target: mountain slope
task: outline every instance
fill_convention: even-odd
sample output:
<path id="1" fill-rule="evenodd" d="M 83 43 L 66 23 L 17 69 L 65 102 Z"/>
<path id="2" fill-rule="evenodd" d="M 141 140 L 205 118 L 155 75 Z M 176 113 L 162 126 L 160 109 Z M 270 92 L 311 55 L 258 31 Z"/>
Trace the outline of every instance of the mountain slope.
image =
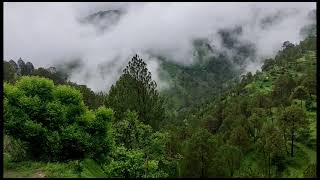
<path id="1" fill-rule="evenodd" d="M 293 105 L 300 107 L 301 100 L 303 110 L 307 116 L 308 126 L 297 133 L 294 147 L 296 155 L 292 157 L 284 155 L 285 161 L 283 162 L 284 169 L 280 171 L 272 170 L 271 177 L 304 177 L 304 171 L 315 162 L 316 144 L 316 105 L 315 84 L 316 62 L 316 37 L 309 37 L 296 46 L 290 46 L 286 47 L 278 53 L 275 59 L 270 59 L 264 64 L 262 72 L 258 72 L 254 75 L 246 75 L 240 83 L 207 105 L 194 109 L 187 114 L 185 123 L 190 124 L 190 128 L 193 129 L 200 127 L 204 128 L 216 135 L 222 135 L 225 144 L 229 144 L 228 139 L 230 138 L 234 128 L 240 123 L 242 127 L 250 127 L 250 120 L 256 109 L 260 109 L 266 113 L 264 116 L 259 116 L 263 119 L 262 126 L 274 126 L 281 131 L 278 119 L 284 108 Z M 263 155 L 258 150 L 260 145 L 254 143 L 250 131 L 247 132 L 251 142 L 249 152 L 245 153 L 240 166 L 241 168 L 237 170 L 234 176 L 239 177 L 256 177 L 267 176 L 263 170 L 266 168 L 263 164 Z M 300 86 L 304 86 L 310 94 L 303 100 L 292 98 L 295 89 Z M 277 88 L 287 88 L 287 84 L 285 84 L 284 77 L 292 78 L 294 82 L 287 95 L 277 96 Z M 292 145 L 288 138 L 286 145 L 288 148 Z M 272 165 L 272 169 L 278 166 Z"/>

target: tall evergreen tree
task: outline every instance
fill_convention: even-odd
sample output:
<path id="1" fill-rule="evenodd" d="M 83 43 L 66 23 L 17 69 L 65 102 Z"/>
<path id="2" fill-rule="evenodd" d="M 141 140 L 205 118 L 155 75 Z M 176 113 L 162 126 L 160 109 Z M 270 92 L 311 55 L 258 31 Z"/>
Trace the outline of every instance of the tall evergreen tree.
<path id="1" fill-rule="evenodd" d="M 106 106 L 110 107 L 114 109 L 116 118 L 121 119 L 127 110 L 136 111 L 143 122 L 148 124 L 152 126 L 153 128 L 158 129 L 160 123 L 164 118 L 164 114 L 163 99 L 159 95 L 156 89 L 156 83 L 152 80 L 151 75 L 146 66 L 147 66 L 145 62 L 136 54 L 131 60 L 123 71 L 122 75 L 116 83 L 115 86 L 112 86 L 108 95 L 106 99 Z"/>

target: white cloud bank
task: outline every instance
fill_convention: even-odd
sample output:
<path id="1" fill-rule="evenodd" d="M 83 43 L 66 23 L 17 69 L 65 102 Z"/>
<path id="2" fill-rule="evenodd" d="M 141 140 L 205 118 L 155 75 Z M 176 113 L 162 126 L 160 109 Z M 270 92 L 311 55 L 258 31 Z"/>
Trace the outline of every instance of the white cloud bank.
<path id="1" fill-rule="evenodd" d="M 159 82 L 156 70 L 160 68 L 155 60 L 146 55 L 149 52 L 165 55 L 173 61 L 183 64 L 189 64 L 193 62 L 191 55 L 191 41 L 195 38 L 201 38 L 210 37 L 218 49 L 222 48 L 217 33 L 219 29 L 243 25 L 243 33 L 239 39 L 254 43 L 257 50 L 257 58 L 254 63 L 248 66 L 248 71 L 253 71 L 259 68 L 259 64 L 264 57 L 273 56 L 285 40 L 298 43 L 301 39 L 299 32 L 302 27 L 311 22 L 306 18 L 309 11 L 316 8 L 316 2 L 274 3 L 193 3 L 59 3 L 36 3 L 6 2 L 4 6 L 4 60 L 17 59 L 21 57 L 26 61 L 30 61 L 37 67 L 41 66 L 46 67 L 54 65 L 60 62 L 67 62 L 80 57 L 85 65 L 73 73 L 70 80 L 80 84 L 84 84 L 96 91 L 107 90 L 116 81 L 126 64 L 133 54 L 138 53 L 149 62 L 154 79 Z M 93 28 L 79 24 L 78 19 L 101 10 L 120 9 L 126 12 L 116 25 L 103 34 L 97 34 Z M 283 14 L 269 27 L 263 29 L 260 23 L 263 18 L 279 13 Z"/>

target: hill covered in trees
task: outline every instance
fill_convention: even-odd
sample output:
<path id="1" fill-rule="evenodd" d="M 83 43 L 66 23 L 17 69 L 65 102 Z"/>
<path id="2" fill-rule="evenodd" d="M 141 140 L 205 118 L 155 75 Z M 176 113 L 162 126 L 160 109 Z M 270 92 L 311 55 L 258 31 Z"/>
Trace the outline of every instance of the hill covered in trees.
<path id="1" fill-rule="evenodd" d="M 159 92 L 144 61 L 137 55 L 132 58 L 118 80 L 107 93 L 95 93 L 84 85 L 79 85 L 68 81 L 68 68 L 36 68 L 29 62 L 25 63 L 23 60 L 4 62 L 4 177 L 11 177 L 227 177 L 316 177 L 316 62 L 316 38 L 314 28 L 305 29 L 309 35 L 297 45 L 286 41 L 274 58 L 265 60 L 261 70 L 254 74 L 248 73 L 240 77 L 241 69 L 233 69 L 230 63 L 241 66 L 242 60 L 254 55 L 254 50 L 247 44 L 237 47 L 238 61 L 231 62 L 223 53 L 212 57 L 209 52 L 215 50 L 203 40 L 195 41 L 196 52 L 200 63 L 189 67 L 183 67 L 163 60 L 161 65 L 171 78 L 174 86 L 165 91 Z M 228 32 L 242 31 L 238 28 L 221 32 L 225 38 L 225 42 L 232 48 L 232 40 L 228 39 Z"/>
<path id="2" fill-rule="evenodd" d="M 194 172 L 187 168 L 199 169 L 199 171 L 187 176 L 198 177 L 200 172 L 204 171 L 205 177 L 213 177 L 219 176 L 254 177 L 302 177 L 307 176 L 311 168 L 315 173 L 316 149 L 316 70 L 316 37 L 309 37 L 296 46 L 285 43 L 284 49 L 280 51 L 275 58 L 266 60 L 262 68 L 262 72 L 258 72 L 254 75 L 248 73 L 238 85 L 218 97 L 212 102 L 191 111 L 187 114 L 179 130 L 172 126 L 172 132 L 179 132 L 184 136 L 173 135 L 182 139 L 174 139 L 175 142 L 185 141 L 187 144 L 182 143 L 180 148 L 185 149 L 191 148 L 183 154 L 189 157 L 185 159 L 187 164 L 186 172 Z M 194 164 L 202 161 L 201 152 L 206 153 L 205 158 L 212 151 L 212 157 L 207 159 L 205 167 Z M 209 137 L 216 140 L 215 147 L 210 147 L 207 141 Z M 205 146 L 193 146 L 195 141 L 199 144 L 202 140 Z M 202 133 L 203 139 L 200 141 L 198 133 Z M 209 172 L 219 168 L 218 172 Z"/>

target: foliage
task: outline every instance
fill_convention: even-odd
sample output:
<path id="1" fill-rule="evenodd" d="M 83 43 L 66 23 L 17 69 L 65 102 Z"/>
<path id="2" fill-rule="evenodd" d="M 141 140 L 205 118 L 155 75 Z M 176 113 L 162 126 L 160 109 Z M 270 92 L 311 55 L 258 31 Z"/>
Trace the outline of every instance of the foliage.
<path id="1" fill-rule="evenodd" d="M 248 134 L 247 134 L 246 130 L 242 127 L 238 127 L 233 129 L 230 136 L 229 143 L 237 147 L 242 150 L 243 154 L 244 153 L 248 151 L 250 147 Z"/>
<path id="2" fill-rule="evenodd" d="M 122 145 L 127 148 L 129 149 L 136 148 L 142 148 L 146 146 L 146 138 L 150 136 L 152 132 L 152 128 L 148 125 L 146 125 L 139 121 L 137 113 L 129 111 L 127 111 L 123 119 L 119 121 L 114 123 L 114 128 L 116 131 L 115 135 L 116 141 L 117 144 Z"/>
<path id="3" fill-rule="evenodd" d="M 5 61 L 3 61 L 3 80 L 6 82 L 13 82 L 15 79 L 16 75 L 14 67 L 12 67 L 12 66 L 9 62 Z"/>
<path id="4" fill-rule="evenodd" d="M 77 90 L 65 85 L 61 85 L 55 86 L 52 81 L 44 78 L 36 77 L 23 77 L 17 81 L 16 85 L 4 84 L 4 97 L 5 101 L 4 108 L 4 120 L 5 132 L 12 137 L 26 142 L 33 154 L 33 158 L 47 160 L 54 160 L 77 159 L 82 158 L 86 155 L 98 159 L 103 160 L 103 156 L 112 150 L 112 135 L 109 131 L 113 115 L 112 110 L 102 107 L 94 112 L 90 119 L 86 119 L 90 113 L 84 105 L 81 93 Z"/>
<path id="5" fill-rule="evenodd" d="M 135 177 L 167 177 L 166 173 L 160 170 L 159 169 L 159 162 L 156 160 L 148 159 L 144 152 L 142 150 L 136 149 L 129 150 L 122 146 L 116 148 L 115 152 L 112 154 L 112 158 L 111 162 L 104 167 L 105 171 L 109 178 L 110 177 L 128 177 L 126 178 Z"/>
<path id="6" fill-rule="evenodd" d="M 163 101 L 159 95 L 156 89 L 156 84 L 151 78 L 151 73 L 147 70 L 145 62 L 136 55 L 131 60 L 128 65 L 124 70 L 124 73 L 110 90 L 105 102 L 107 107 L 111 107 L 115 111 L 115 115 L 117 119 L 123 118 L 124 114 L 127 110 L 136 111 L 143 122 L 148 124 L 152 126 L 153 128 L 158 129 L 161 122 L 164 118 L 164 112 Z"/>
<path id="7" fill-rule="evenodd" d="M 195 131 L 195 132 L 191 137 L 191 138 L 186 141 L 185 144 L 183 156 L 183 169 L 182 171 L 183 177 L 209 177 L 213 175 L 211 171 L 213 166 L 213 160 L 215 152 L 215 148 L 214 139 L 212 135 L 207 130 L 203 129 L 199 129 Z"/>
<path id="8" fill-rule="evenodd" d="M 107 177 L 102 168 L 102 167 L 93 160 L 91 159 L 85 159 L 80 163 L 79 167 L 81 172 L 81 174 L 80 176 L 84 178 L 103 178 Z"/>
<path id="9" fill-rule="evenodd" d="M 304 177 L 307 178 L 315 178 L 317 177 L 316 172 L 316 164 L 312 164 L 308 165 L 309 166 L 305 169 L 304 173 Z"/>
<path id="10" fill-rule="evenodd" d="M 11 168 L 14 164 L 15 163 L 20 162 L 26 159 L 31 155 L 27 153 L 28 147 L 26 143 L 20 140 L 13 139 L 13 138 L 6 135 L 4 135 L 4 145 L 3 149 L 4 161 L 4 168 Z"/>
<path id="11" fill-rule="evenodd" d="M 291 139 L 291 156 L 293 156 L 293 145 L 297 131 L 302 128 L 308 128 L 308 122 L 307 120 L 305 111 L 302 109 L 294 105 L 290 105 L 292 106 L 287 107 L 280 116 L 279 119 L 280 126 L 283 130 L 287 130 L 289 132 Z"/>
<path id="12" fill-rule="evenodd" d="M 297 86 L 299 87 L 296 87 L 292 93 L 292 95 L 290 97 L 291 99 L 296 98 L 301 100 L 301 109 L 302 107 L 302 100 L 305 100 L 308 96 L 307 90 L 302 86 Z"/>

